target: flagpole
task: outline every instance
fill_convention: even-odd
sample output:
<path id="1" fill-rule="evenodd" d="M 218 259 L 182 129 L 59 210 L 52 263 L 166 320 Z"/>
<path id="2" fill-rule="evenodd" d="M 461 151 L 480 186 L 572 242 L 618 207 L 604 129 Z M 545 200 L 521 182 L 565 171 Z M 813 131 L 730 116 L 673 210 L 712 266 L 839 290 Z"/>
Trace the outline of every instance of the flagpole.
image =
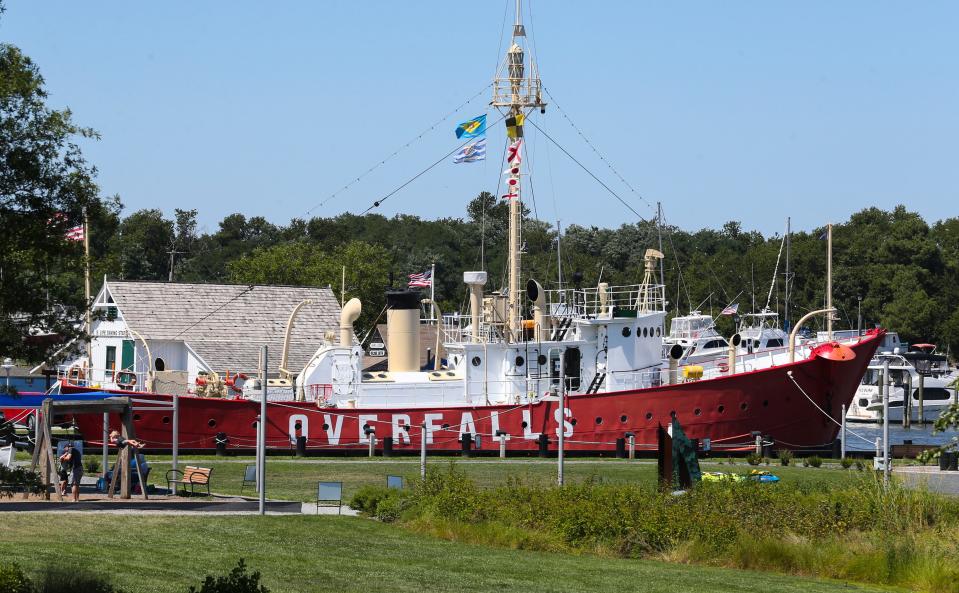
<path id="1" fill-rule="evenodd" d="M 83 227 L 85 262 L 85 329 L 87 336 L 87 361 L 88 373 L 92 373 L 93 368 L 92 353 L 92 323 L 91 282 L 90 276 L 91 270 L 89 217 L 87 207 L 85 207 L 83 211 L 84 220 Z"/>
<path id="2" fill-rule="evenodd" d="M 430 316 L 432 320 L 439 322 L 435 318 L 435 261 L 431 264 L 430 285 Z"/>

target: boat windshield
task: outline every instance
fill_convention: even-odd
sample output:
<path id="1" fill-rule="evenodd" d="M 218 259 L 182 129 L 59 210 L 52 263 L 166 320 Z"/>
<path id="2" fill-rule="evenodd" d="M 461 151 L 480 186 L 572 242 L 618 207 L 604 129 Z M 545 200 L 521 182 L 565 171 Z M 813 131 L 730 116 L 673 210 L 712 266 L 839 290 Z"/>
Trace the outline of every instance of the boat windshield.
<path id="1" fill-rule="evenodd" d="M 710 335 L 715 332 L 713 331 L 714 322 L 712 317 L 707 315 L 698 315 L 694 313 L 693 315 L 677 317 L 671 321 L 669 337 L 681 339 L 695 339 L 705 335 Z"/>

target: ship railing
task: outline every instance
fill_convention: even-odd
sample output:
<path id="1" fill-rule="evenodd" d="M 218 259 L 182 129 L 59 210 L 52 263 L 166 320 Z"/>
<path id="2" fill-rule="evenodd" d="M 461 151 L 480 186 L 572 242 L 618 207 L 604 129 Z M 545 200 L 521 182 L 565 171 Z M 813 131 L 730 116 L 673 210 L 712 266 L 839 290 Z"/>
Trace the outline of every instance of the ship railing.
<path id="1" fill-rule="evenodd" d="M 443 343 L 463 343 L 472 341 L 471 316 L 456 313 L 443 315 L 441 328 Z M 494 343 L 502 340 L 502 335 L 498 327 L 485 323 L 480 322 L 479 341 L 482 343 Z"/>
<path id="2" fill-rule="evenodd" d="M 542 84 L 540 79 L 532 76 L 518 78 L 512 77 L 496 78 L 493 84 L 492 105 L 505 105 L 518 104 L 526 106 L 535 106 L 541 104 L 542 92 Z"/>
<path id="3" fill-rule="evenodd" d="M 333 400 L 333 384 L 309 384 L 304 394 L 305 399 L 311 402 L 315 402 L 319 405 L 324 406 L 328 406 L 332 404 Z"/>
<path id="4" fill-rule="evenodd" d="M 57 380 L 72 385 L 89 388 L 98 388 L 105 385 L 114 385 L 118 388 L 129 391 L 144 391 L 147 376 L 145 372 L 129 370 L 108 368 L 92 368 L 75 365 L 58 365 L 57 370 Z"/>
<path id="5" fill-rule="evenodd" d="M 665 311 L 666 302 L 664 285 L 653 285 L 635 284 L 630 285 L 584 288 L 586 289 L 557 289 L 545 291 L 550 311 L 568 311 L 570 316 L 581 319 L 608 319 L 614 317 L 630 316 L 639 313 L 660 312 Z"/>

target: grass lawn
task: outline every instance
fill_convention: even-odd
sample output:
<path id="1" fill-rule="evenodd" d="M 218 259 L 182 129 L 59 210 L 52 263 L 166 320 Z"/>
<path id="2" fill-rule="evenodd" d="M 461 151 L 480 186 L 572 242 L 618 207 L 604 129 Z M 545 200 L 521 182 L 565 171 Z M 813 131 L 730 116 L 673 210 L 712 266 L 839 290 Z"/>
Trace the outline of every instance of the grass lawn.
<path id="1" fill-rule="evenodd" d="M 102 574 L 112 574 L 115 583 L 130 592 L 185 592 L 209 573 L 225 574 L 241 556 L 252 570 L 262 571 L 262 581 L 273 593 L 326 591 L 335 592 L 503 592 L 659 591 L 673 593 L 685 591 L 826 592 L 878 590 L 844 584 L 763 573 L 635 560 L 627 560 L 489 548 L 429 538 L 365 519 L 340 517 L 280 516 L 234 516 L 224 517 L 55 514 L 13 514 L 0 518 L 0 559 L 17 562 L 30 573 L 50 564 L 81 563 Z"/>
<path id="2" fill-rule="evenodd" d="M 347 500 L 358 487 L 367 484 L 385 485 L 387 475 L 399 475 L 411 480 L 419 476 L 419 458 L 364 459 L 360 458 L 333 459 L 311 458 L 292 460 L 288 457 L 270 457 L 267 461 L 267 490 L 269 498 L 306 501 L 314 500 L 316 481 L 342 481 Z M 444 470 L 452 461 L 480 486 L 489 487 L 504 484 L 509 477 L 546 484 L 556 479 L 556 461 L 520 458 L 503 461 L 496 458 L 462 460 L 451 457 L 434 457 L 429 459 L 429 467 Z M 653 483 L 656 477 L 656 464 L 649 460 L 573 459 L 567 461 L 565 473 L 568 482 L 592 478 L 614 483 L 633 482 Z M 227 494 L 239 494 L 245 465 L 255 463 L 252 457 L 225 457 L 181 457 L 180 467 L 190 464 L 213 468 L 212 491 Z M 854 470 L 843 470 L 836 465 L 820 468 L 789 467 L 759 465 L 756 469 L 772 471 L 785 481 L 816 487 L 860 478 L 863 474 Z M 151 456 L 151 481 L 165 487 L 164 478 L 169 467 L 169 456 Z M 707 462 L 702 465 L 704 471 L 725 471 L 743 473 L 755 468 L 738 459 L 735 465 Z M 243 493 L 253 495 L 248 487 Z"/>

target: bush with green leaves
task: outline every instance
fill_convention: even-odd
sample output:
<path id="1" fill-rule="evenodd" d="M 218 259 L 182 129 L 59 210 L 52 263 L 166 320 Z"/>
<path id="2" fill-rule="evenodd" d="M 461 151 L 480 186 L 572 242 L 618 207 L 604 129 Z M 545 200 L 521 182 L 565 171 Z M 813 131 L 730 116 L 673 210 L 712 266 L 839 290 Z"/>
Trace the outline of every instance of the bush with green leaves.
<path id="1" fill-rule="evenodd" d="M 762 456 L 754 452 L 750 452 L 745 458 L 748 464 L 755 466 L 760 464 L 762 460 Z"/>
<path id="2" fill-rule="evenodd" d="M 108 578 L 97 574 L 81 566 L 48 565 L 35 580 L 33 591 L 37 593 L 125 593 L 122 589 L 115 587 Z"/>
<path id="3" fill-rule="evenodd" d="M 392 522 L 397 520 L 405 509 L 410 505 L 411 494 L 407 490 L 376 485 L 364 485 L 354 494 L 349 503 L 350 508 L 385 522 Z"/>
<path id="4" fill-rule="evenodd" d="M 840 461 L 840 466 L 844 469 L 849 469 L 853 464 L 853 460 L 847 457 L 843 457 Z"/>
<path id="5" fill-rule="evenodd" d="M 14 492 L 22 492 L 30 494 L 38 494 L 44 491 L 39 472 L 30 472 L 27 468 L 21 466 L 10 468 L 0 465 L 0 485 L 11 487 L 0 489 L 0 496 L 7 496 L 12 497 Z"/>
<path id="6" fill-rule="evenodd" d="M 782 466 L 789 466 L 794 456 L 793 452 L 788 449 L 781 449 L 777 451 L 777 456 Z"/>
<path id="7" fill-rule="evenodd" d="M 821 467 L 823 460 L 818 456 L 814 455 L 807 458 L 808 465 L 814 468 L 817 468 Z"/>
<path id="8" fill-rule="evenodd" d="M 860 460 L 856 460 L 854 464 L 857 471 L 861 471 L 860 472 L 865 470 L 865 466 L 864 462 Z"/>
<path id="9" fill-rule="evenodd" d="M 260 583 L 261 574 L 258 570 L 248 574 L 244 560 L 241 558 L 236 566 L 228 575 L 215 577 L 208 575 L 199 589 L 193 586 L 189 588 L 189 593 L 269 593 L 269 589 Z"/>
<path id="10" fill-rule="evenodd" d="M 97 474 L 100 472 L 101 466 L 99 458 L 92 456 L 84 456 L 84 466 L 87 474 Z"/>
<path id="11" fill-rule="evenodd" d="M 0 592 L 5 593 L 33 593 L 32 583 L 19 566 L 15 563 L 11 564 L 0 563 Z"/>

